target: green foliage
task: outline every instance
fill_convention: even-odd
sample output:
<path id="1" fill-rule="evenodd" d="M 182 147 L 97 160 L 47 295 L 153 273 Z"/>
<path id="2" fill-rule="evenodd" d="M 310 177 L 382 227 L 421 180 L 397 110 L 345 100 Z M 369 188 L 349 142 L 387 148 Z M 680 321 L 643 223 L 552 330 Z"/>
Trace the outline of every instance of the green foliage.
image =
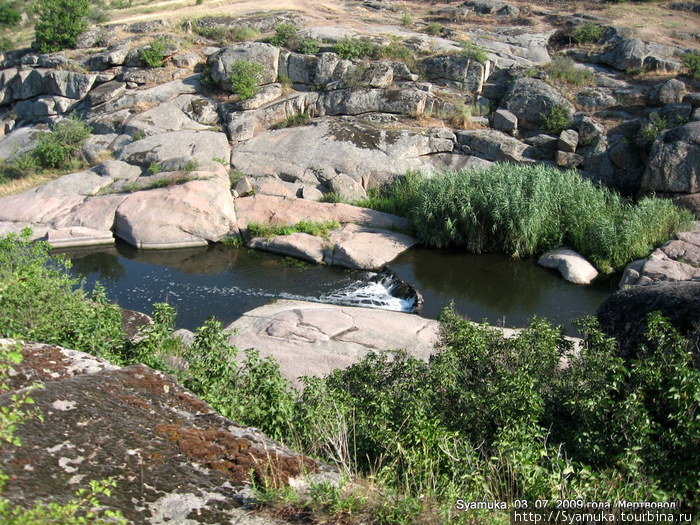
<path id="1" fill-rule="evenodd" d="M 390 359 L 384 354 L 371 354 L 356 364 L 321 379 L 307 379 L 296 417 L 304 444 L 314 452 L 330 459 L 344 457 L 344 462 L 365 472 L 378 472 L 386 487 L 398 488 L 410 501 L 404 505 L 418 515 L 417 496 L 476 495 L 499 501 L 572 498 L 602 501 L 619 499 L 660 501 L 677 498 L 689 505 L 698 503 L 697 476 L 700 471 L 700 458 L 693 452 L 700 421 L 696 413 L 700 395 L 700 371 L 693 367 L 689 345 L 660 318 L 650 320 L 649 353 L 627 367 L 617 355 L 615 342 L 602 336 L 592 319 L 582 324 L 587 340 L 577 353 L 559 330 L 538 319 L 520 334 L 506 339 L 498 329 L 465 321 L 448 309 L 441 317 L 441 339 L 438 352 L 427 363 L 400 353 Z M 571 361 L 566 369 L 558 365 L 564 355 Z M 323 492 L 324 499 L 333 501 L 337 496 Z"/>
<path id="2" fill-rule="evenodd" d="M 401 25 L 405 27 L 411 26 L 413 22 L 411 16 L 408 12 L 403 12 L 401 18 Z"/>
<path id="3" fill-rule="evenodd" d="M 488 56 L 485 50 L 470 42 L 463 42 L 462 45 L 462 55 L 466 57 L 471 60 L 474 60 L 483 64 L 488 60 Z"/>
<path id="4" fill-rule="evenodd" d="M 259 353 L 252 349 L 245 350 L 245 361 L 237 362 L 237 349 L 228 344 L 220 323 L 211 317 L 197 332 L 193 343 L 183 348 L 180 355 L 189 363 L 187 370 L 179 373 L 178 377 L 184 384 L 224 416 L 236 421 L 261 428 L 275 439 L 290 438 L 290 423 L 293 412 L 295 396 L 291 387 L 281 374 L 278 364 L 273 359 L 260 357 Z"/>
<path id="5" fill-rule="evenodd" d="M 603 27 L 592 22 L 585 22 L 574 27 L 573 32 L 573 37 L 574 41 L 580 44 L 587 43 L 595 43 L 599 41 L 603 33 Z"/>
<path id="6" fill-rule="evenodd" d="M 110 4 L 109 5 L 111 9 L 124 9 L 129 8 L 133 6 L 133 0 L 111 0 Z"/>
<path id="7" fill-rule="evenodd" d="M 565 172 L 541 165 L 527 166 L 497 164 L 483 169 L 444 173 L 430 178 L 410 177 L 374 200 L 362 203 L 378 209 L 408 217 L 418 238 L 428 246 L 462 246 L 473 252 L 501 252 L 517 257 L 535 255 L 563 244 L 568 245 L 588 258 L 604 273 L 622 267 L 631 260 L 647 256 L 654 248 L 669 238 L 674 232 L 691 224 L 690 214 L 677 208 L 669 200 L 646 198 L 634 205 L 608 189 L 596 186 L 573 171 Z"/>
<path id="8" fill-rule="evenodd" d="M 158 162 L 156 161 L 152 161 L 146 170 L 148 174 L 153 175 L 160 173 L 163 171 L 162 165 Z"/>
<path id="9" fill-rule="evenodd" d="M 264 69 L 262 65 L 242 60 L 236 60 L 231 67 L 231 77 L 232 93 L 237 94 L 241 100 L 246 100 L 251 98 L 257 93 Z"/>
<path id="10" fill-rule="evenodd" d="M 681 57 L 681 61 L 683 65 L 687 70 L 689 75 L 696 80 L 700 80 L 700 52 L 696 51 L 692 51 L 684 54 Z"/>
<path id="11" fill-rule="evenodd" d="M 253 40 L 258 34 L 258 32 L 248 27 L 205 27 L 196 22 L 193 25 L 193 31 L 197 34 L 206 38 L 216 41 L 221 47 L 232 43 Z"/>
<path id="12" fill-rule="evenodd" d="M 30 340 L 59 345 L 107 358 L 115 358 L 115 348 L 119 346 L 123 339 L 120 310 L 117 306 L 109 303 L 103 289 L 97 286 L 90 296 L 79 286 L 82 282 L 66 274 L 71 262 L 49 256 L 50 245 L 45 242 L 30 242 L 30 233 L 27 229 L 20 237 L 12 235 L 0 240 L 0 337 Z"/>
<path id="13" fill-rule="evenodd" d="M 424 30 L 427 34 L 431 35 L 436 36 L 441 34 L 444 28 L 442 24 L 432 21 L 427 24 L 427 25 Z"/>
<path id="14" fill-rule="evenodd" d="M 549 79 L 556 82 L 576 86 L 580 86 L 591 85 L 595 83 L 595 75 L 587 69 L 578 68 L 573 60 L 559 55 L 554 57 L 554 59 L 543 67 L 544 70 L 547 74 Z"/>
<path id="15" fill-rule="evenodd" d="M 63 504 L 53 502 L 48 504 L 40 502 L 29 508 L 16 507 L 0 496 L 0 518 L 3 524 L 10 525 L 43 525 L 53 523 L 64 525 L 127 525 L 128 521 L 123 516 L 121 512 L 104 509 L 100 497 L 108 498 L 111 494 L 111 488 L 116 487 L 116 481 L 110 478 L 102 481 L 91 480 L 88 488 L 82 488 L 77 491 L 74 498 Z"/>
<path id="16" fill-rule="evenodd" d="M 161 37 L 152 41 L 148 46 L 141 49 L 139 55 L 142 62 L 146 64 L 147 67 L 154 68 L 162 67 L 165 65 L 164 60 L 168 54 L 165 39 Z"/>
<path id="17" fill-rule="evenodd" d="M 371 40 L 364 38 L 354 38 L 344 37 L 344 38 L 336 42 L 333 47 L 334 52 L 344 59 L 367 58 L 372 58 L 378 53 L 378 47 Z"/>
<path id="18" fill-rule="evenodd" d="M 296 26 L 292 23 L 283 23 L 276 26 L 274 36 L 270 38 L 270 43 L 279 47 L 292 47 L 298 38 L 298 32 Z"/>
<path id="19" fill-rule="evenodd" d="M 310 120 L 309 114 L 304 112 L 299 112 L 287 118 L 274 126 L 274 129 L 282 129 L 284 128 L 301 126 L 309 124 Z"/>
<path id="20" fill-rule="evenodd" d="M 398 42 L 392 42 L 387 45 L 377 47 L 373 58 L 383 58 L 405 62 L 411 71 L 415 71 L 417 68 L 417 64 L 414 52 L 409 48 Z"/>
<path id="21" fill-rule="evenodd" d="M 559 135 L 564 130 L 570 127 L 572 123 L 571 115 L 568 109 L 564 106 L 554 105 L 545 116 L 543 120 L 543 129 L 552 134 Z"/>
<path id="22" fill-rule="evenodd" d="M 316 55 L 320 50 L 321 43 L 316 39 L 308 37 L 300 40 L 296 46 L 296 51 L 300 53 Z"/>
<path id="23" fill-rule="evenodd" d="M 65 169 L 78 160 L 80 148 L 90 135 L 91 128 L 82 121 L 76 118 L 68 118 L 53 124 L 49 132 L 39 135 L 36 146 L 30 153 L 37 163 L 39 167 L 49 169 Z"/>
<path id="24" fill-rule="evenodd" d="M 659 114 L 655 112 L 650 115 L 650 122 L 644 125 L 640 130 L 640 135 L 644 143 L 647 147 L 651 147 L 652 143 L 658 135 L 669 127 L 667 121 L 664 117 L 657 115 Z"/>
<path id="25" fill-rule="evenodd" d="M 10 38 L 6 36 L 0 36 L 0 53 L 5 52 L 11 50 L 15 48 L 14 44 Z"/>
<path id="26" fill-rule="evenodd" d="M 248 236 L 253 237 L 265 237 L 269 238 L 281 235 L 289 235 L 293 233 L 304 233 L 325 238 L 328 238 L 331 231 L 340 228 L 340 224 L 337 220 L 320 222 L 306 221 L 302 221 L 292 225 L 283 226 L 271 225 L 262 225 L 254 222 L 247 225 Z"/>
<path id="27" fill-rule="evenodd" d="M 21 18 L 21 14 L 19 10 L 15 8 L 14 4 L 7 1 L 0 1 L 0 27 L 5 26 L 15 26 L 19 23 Z"/>
<path id="28" fill-rule="evenodd" d="M 197 170 L 199 167 L 199 161 L 195 158 L 191 158 L 193 159 L 188 160 L 183 167 L 183 171 L 189 173 L 189 172 Z"/>
<path id="29" fill-rule="evenodd" d="M 74 46 L 77 36 L 88 27 L 86 19 L 90 10 L 90 4 L 88 0 L 38 0 L 38 21 L 35 25 L 35 42 L 39 51 L 43 53 L 50 53 Z"/>

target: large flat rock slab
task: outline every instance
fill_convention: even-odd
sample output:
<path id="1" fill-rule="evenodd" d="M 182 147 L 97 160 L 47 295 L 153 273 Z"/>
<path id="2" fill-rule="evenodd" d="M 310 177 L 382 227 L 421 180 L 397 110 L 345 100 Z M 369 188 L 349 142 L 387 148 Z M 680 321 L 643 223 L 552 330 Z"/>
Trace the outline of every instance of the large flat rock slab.
<path id="1" fill-rule="evenodd" d="M 115 235 L 136 248 L 157 249 L 206 245 L 209 241 L 216 242 L 236 229 L 236 216 L 227 173 L 223 167 L 218 167 L 215 172 L 192 172 L 189 176 L 195 180 L 168 187 L 137 192 L 128 196 L 116 210 Z"/>
<path id="2" fill-rule="evenodd" d="M 289 198 L 267 195 L 256 195 L 236 199 L 236 211 L 239 229 L 245 229 L 249 223 L 280 225 L 288 225 L 295 224 L 301 221 L 331 221 L 335 220 L 341 223 L 353 223 L 371 227 L 403 230 L 408 228 L 409 224 L 408 219 L 377 211 L 341 203 L 324 203 L 296 198 Z"/>
<path id="3" fill-rule="evenodd" d="M 408 235 L 391 231 L 365 227 L 354 224 L 346 224 L 345 226 L 331 233 L 328 244 L 324 254 L 324 263 L 352 269 L 377 270 L 391 261 L 401 253 L 418 243 L 416 239 Z"/>
<path id="4" fill-rule="evenodd" d="M 657 249 L 646 259 L 642 259 L 632 262 L 626 267 L 620 282 L 620 288 L 626 288 L 637 285 L 650 285 L 665 281 L 700 281 L 700 221 L 696 221 L 693 230 L 677 233 L 674 240 L 670 240 Z"/>
<path id="5" fill-rule="evenodd" d="M 102 500 L 106 508 L 120 510 L 130 523 L 158 524 L 167 522 L 184 524 L 215 523 L 269 524 L 240 508 L 241 492 L 249 482 L 251 470 L 262 477 L 268 460 L 286 478 L 297 478 L 303 470 L 313 472 L 321 468 L 320 464 L 273 441 L 256 429 L 241 426 L 214 413 L 211 408 L 168 376 L 140 365 L 120 369 L 86 354 L 46 345 L 26 344 L 23 349 L 24 360 L 10 380 L 10 392 L 0 395 L 0 406 L 8 406 L 14 392 L 36 381 L 44 386 L 30 393 L 44 420 L 31 419 L 18 427 L 16 433 L 22 446 L 3 444 L 0 467 L 9 478 L 2 495 L 12 503 L 28 507 L 38 502 L 64 503 L 91 480 L 116 479 L 111 496 Z"/>
<path id="6" fill-rule="evenodd" d="M 331 232 L 328 239 L 303 233 L 294 233 L 290 235 L 279 235 L 269 239 L 260 237 L 251 239 L 248 243 L 249 247 L 296 258 L 310 262 L 339 266 L 351 269 L 372 270 L 379 270 L 401 253 L 419 242 L 415 239 L 405 234 L 374 228 L 365 227 L 354 224 L 347 224 Z"/>
<path id="7" fill-rule="evenodd" d="M 208 163 L 218 158 L 228 159 L 230 155 L 230 147 L 225 133 L 212 131 L 198 131 L 184 130 L 164 133 L 150 136 L 130 143 L 118 150 L 116 155 L 117 159 L 136 165 L 147 166 L 154 162 L 162 162 L 169 159 L 178 158 L 192 158 L 202 163 Z"/>
<path id="8" fill-rule="evenodd" d="M 423 359 L 428 358 L 438 340 L 438 325 L 437 321 L 406 313 L 299 301 L 281 300 L 274 303 L 251 310 L 226 328 L 231 332 L 228 340 L 239 348 L 256 348 L 264 356 L 272 356 L 279 362 L 283 375 L 296 382 L 302 376 L 322 376 L 338 368 L 344 368 L 356 362 L 370 351 L 387 351 L 405 349 L 413 356 Z"/>
<path id="9" fill-rule="evenodd" d="M 342 172 L 365 187 L 378 186 L 411 170 L 431 170 L 430 155 L 452 152 L 455 144 L 454 133 L 446 130 L 431 130 L 422 132 L 396 129 L 383 129 L 352 121 L 325 118 L 315 121 L 312 125 L 276 130 L 265 131 L 244 143 L 238 144 L 232 153 L 231 162 L 236 169 L 253 176 L 275 175 L 287 180 L 314 181 L 323 184 Z"/>

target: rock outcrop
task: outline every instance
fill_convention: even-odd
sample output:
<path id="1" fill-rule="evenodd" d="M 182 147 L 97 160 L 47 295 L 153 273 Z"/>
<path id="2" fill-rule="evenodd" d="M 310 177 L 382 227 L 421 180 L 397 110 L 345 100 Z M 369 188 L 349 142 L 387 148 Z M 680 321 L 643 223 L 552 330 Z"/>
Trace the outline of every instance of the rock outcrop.
<path id="1" fill-rule="evenodd" d="M 110 495 L 102 501 L 106 509 L 119 510 L 132 523 L 242 523 L 264 525 L 272 523 L 240 508 L 247 495 L 250 472 L 265 478 L 268 464 L 285 481 L 301 477 L 302 473 L 329 472 L 328 468 L 273 441 L 256 429 L 241 426 L 222 417 L 168 376 L 141 365 L 119 368 L 86 354 L 53 346 L 29 343 L 23 345 L 24 360 L 9 379 L 10 391 L 0 395 L 0 406 L 8 406 L 13 394 L 35 382 L 44 386 L 30 393 L 43 419 L 30 419 L 16 429 L 21 446 L 4 444 L 0 467 L 9 478 L 2 495 L 13 504 L 28 506 L 40 501 L 65 502 L 90 481 L 111 477 L 117 482 Z"/>
<path id="2" fill-rule="evenodd" d="M 696 364 L 700 367 L 700 282 L 666 282 L 647 286 L 639 286 L 616 292 L 599 307 L 597 314 L 602 330 L 619 341 L 621 355 L 627 359 L 637 357 L 639 350 L 646 339 L 645 334 L 647 325 L 646 318 L 652 312 L 659 312 L 670 320 L 671 324 L 683 335 L 689 338 L 696 360 Z"/>
<path id="3" fill-rule="evenodd" d="M 425 359 L 431 354 L 438 337 L 438 325 L 436 321 L 405 313 L 298 301 L 280 300 L 274 303 L 252 310 L 227 327 L 230 332 L 229 341 L 240 348 L 256 348 L 265 356 L 272 356 L 279 362 L 283 375 L 296 382 L 302 376 L 322 376 L 337 368 L 344 368 L 354 363 L 370 351 L 404 349 L 414 356 Z"/>
<path id="4" fill-rule="evenodd" d="M 582 256 L 573 250 L 564 248 L 559 248 L 543 254 L 538 260 L 538 264 L 546 268 L 550 268 L 559 271 L 563 278 L 568 281 L 577 284 L 589 284 L 597 277 L 598 273 L 596 269 Z"/>

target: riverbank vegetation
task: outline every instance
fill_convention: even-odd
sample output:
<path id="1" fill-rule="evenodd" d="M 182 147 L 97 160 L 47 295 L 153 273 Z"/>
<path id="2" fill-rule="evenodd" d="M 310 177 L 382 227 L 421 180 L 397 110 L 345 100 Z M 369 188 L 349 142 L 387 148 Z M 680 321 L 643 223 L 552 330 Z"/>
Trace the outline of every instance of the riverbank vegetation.
<path id="1" fill-rule="evenodd" d="M 588 258 L 599 270 L 606 273 L 619 269 L 632 260 L 648 256 L 653 249 L 693 222 L 692 214 L 676 207 L 667 199 L 645 198 L 636 203 L 627 200 L 612 190 L 598 186 L 573 171 L 564 171 L 542 165 L 524 166 L 496 164 L 486 168 L 440 173 L 430 177 L 411 173 L 384 191 L 378 191 L 356 204 L 410 218 L 414 233 L 421 242 L 432 247 L 463 247 L 472 252 L 502 252 L 515 257 L 533 256 L 561 245 L 568 245 Z"/>
<path id="2" fill-rule="evenodd" d="M 0 337 L 35 339 L 89 352 L 122 365 L 140 362 L 175 375 L 181 382 L 223 414 L 242 424 L 253 425 L 305 453 L 335 463 L 348 477 L 344 486 L 316 485 L 303 501 L 293 491 L 257 479 L 260 501 L 269 504 L 268 511 L 279 515 L 314 512 L 311 523 L 324 522 L 395 524 L 428 523 L 508 523 L 508 513 L 499 510 L 461 511 L 455 501 L 496 501 L 578 499 L 593 501 L 676 501 L 684 505 L 698 505 L 700 466 L 697 437 L 700 433 L 700 371 L 693 366 L 689 344 L 658 316 L 649 320 L 648 342 L 639 359 L 626 363 L 618 356 L 616 341 L 603 336 L 592 318 L 580 321 L 585 340 L 577 353 L 561 331 L 542 320 L 533 320 L 529 328 L 509 340 L 493 327 L 469 323 L 448 309 L 442 317 L 439 351 L 426 363 L 400 352 L 392 359 L 383 354 L 371 354 L 353 366 L 322 378 L 308 378 L 300 394 L 282 376 L 276 362 L 249 350 L 236 361 L 237 350 L 229 345 L 218 321 L 208 320 L 188 347 L 173 335 L 175 313 L 166 305 L 156 305 L 153 324 L 137 344 L 124 340 L 118 307 L 109 303 L 100 290 L 90 295 L 66 272 L 67 262 L 51 257 L 46 243 L 29 243 L 27 236 L 0 240 Z M 188 361 L 189 367 L 169 368 L 169 355 Z"/>

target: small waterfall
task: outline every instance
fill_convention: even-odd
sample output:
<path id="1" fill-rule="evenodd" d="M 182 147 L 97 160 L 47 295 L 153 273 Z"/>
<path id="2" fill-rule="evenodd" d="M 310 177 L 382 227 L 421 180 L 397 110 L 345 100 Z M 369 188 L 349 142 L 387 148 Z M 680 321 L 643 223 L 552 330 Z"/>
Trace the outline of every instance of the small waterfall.
<path id="1" fill-rule="evenodd" d="M 367 307 L 407 312 L 415 312 L 419 310 L 423 302 L 423 298 L 417 290 L 397 277 L 392 271 L 385 267 L 379 272 L 368 272 L 364 274 L 363 278 L 341 289 L 313 300 L 335 304 Z"/>

